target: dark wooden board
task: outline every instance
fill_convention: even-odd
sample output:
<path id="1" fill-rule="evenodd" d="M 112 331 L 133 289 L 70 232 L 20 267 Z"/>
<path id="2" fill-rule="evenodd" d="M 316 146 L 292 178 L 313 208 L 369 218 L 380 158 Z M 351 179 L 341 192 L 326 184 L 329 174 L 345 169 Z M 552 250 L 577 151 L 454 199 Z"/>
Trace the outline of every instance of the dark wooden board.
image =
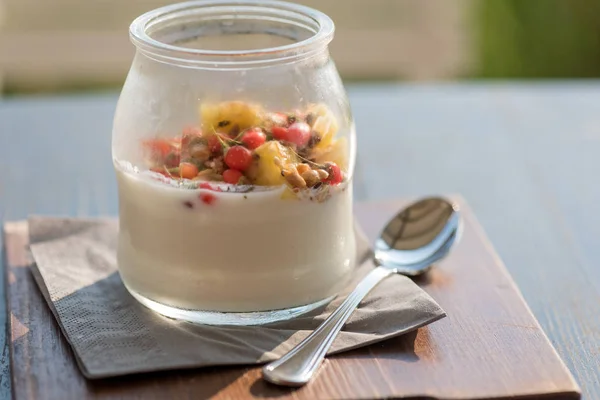
<path id="1" fill-rule="evenodd" d="M 323 369 L 312 383 L 298 390 L 283 389 L 266 384 L 261 380 L 258 368 L 217 368 L 180 372 L 160 373 L 100 381 L 86 381 L 78 371 L 69 347 L 36 287 L 28 268 L 26 226 L 22 221 L 5 225 L 6 278 L 10 324 L 9 332 L 13 395 L 15 399 L 132 399 L 199 398 L 232 399 L 259 398 L 298 399 L 423 397 L 437 399 L 538 398 L 545 399 L 579 399 L 579 389 L 529 310 L 518 290 L 466 204 L 461 200 L 466 224 L 462 240 L 453 253 L 428 275 L 417 282 L 447 310 L 448 317 L 412 334 L 328 359 Z M 396 202 L 360 204 L 356 208 L 358 217 L 369 236 L 373 238 L 384 223 L 404 202 Z"/>

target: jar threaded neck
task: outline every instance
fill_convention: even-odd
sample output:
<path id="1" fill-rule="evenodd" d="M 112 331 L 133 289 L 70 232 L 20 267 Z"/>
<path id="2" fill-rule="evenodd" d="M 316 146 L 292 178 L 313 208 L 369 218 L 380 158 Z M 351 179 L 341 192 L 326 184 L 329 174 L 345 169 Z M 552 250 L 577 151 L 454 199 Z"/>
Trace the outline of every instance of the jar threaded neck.
<path id="1" fill-rule="evenodd" d="M 292 62 L 322 52 L 333 38 L 334 25 L 331 19 L 321 12 L 302 5 L 272 0 L 220 0 L 200 1 L 196 0 L 162 7 L 141 15 L 130 25 L 130 37 L 137 49 L 148 56 L 163 62 L 191 67 L 240 68 L 258 67 L 273 63 Z M 282 43 L 271 45 L 277 37 Z"/>

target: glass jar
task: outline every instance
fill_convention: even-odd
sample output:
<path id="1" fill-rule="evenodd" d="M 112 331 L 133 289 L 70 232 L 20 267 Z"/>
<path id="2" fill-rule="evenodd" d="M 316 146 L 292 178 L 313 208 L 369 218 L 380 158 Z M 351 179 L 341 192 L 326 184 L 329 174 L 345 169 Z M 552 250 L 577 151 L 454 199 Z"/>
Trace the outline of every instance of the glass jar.
<path id="1" fill-rule="evenodd" d="M 352 179 L 355 157 L 354 125 L 343 85 L 327 49 L 335 31 L 332 20 L 321 12 L 303 6 L 279 1 L 246 0 L 230 1 L 210 0 L 174 4 L 143 14 L 132 23 L 129 34 L 137 50 L 115 112 L 112 142 L 113 159 L 118 182 L 120 226 L 118 253 L 119 272 L 130 293 L 144 305 L 169 317 L 205 324 L 260 324 L 294 317 L 327 303 L 347 282 L 353 270 L 355 254 L 352 208 Z"/>

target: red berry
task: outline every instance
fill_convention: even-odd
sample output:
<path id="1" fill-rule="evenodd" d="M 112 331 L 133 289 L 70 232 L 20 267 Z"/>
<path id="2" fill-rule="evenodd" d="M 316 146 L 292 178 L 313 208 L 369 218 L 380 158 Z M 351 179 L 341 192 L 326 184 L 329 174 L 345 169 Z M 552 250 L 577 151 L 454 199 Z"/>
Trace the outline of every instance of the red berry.
<path id="1" fill-rule="evenodd" d="M 201 201 L 206 204 L 209 205 L 213 204 L 216 200 L 216 198 L 213 194 L 209 193 L 203 193 L 199 195 Z"/>
<path id="2" fill-rule="evenodd" d="M 287 141 L 288 133 L 288 129 L 284 127 L 278 126 L 273 126 L 272 129 L 272 134 L 274 138 L 278 140 Z"/>
<path id="3" fill-rule="evenodd" d="M 186 179 L 192 179 L 197 176 L 198 172 L 199 172 L 198 168 L 195 164 L 184 162 L 179 164 L 180 173 L 180 177 Z"/>
<path id="4" fill-rule="evenodd" d="M 272 114 L 271 115 L 271 121 L 276 125 L 282 126 L 286 126 L 289 124 L 288 119 L 288 115 L 284 113 L 277 112 Z"/>
<path id="5" fill-rule="evenodd" d="M 307 123 L 303 122 L 295 122 L 290 125 L 288 129 L 286 141 L 296 144 L 299 147 L 304 147 L 308 142 L 311 136 L 311 131 L 310 127 Z"/>
<path id="6" fill-rule="evenodd" d="M 153 139 L 144 142 L 144 145 L 151 151 L 152 155 L 158 158 L 163 158 L 167 156 L 171 152 L 173 147 L 169 141 L 164 139 Z"/>
<path id="7" fill-rule="evenodd" d="M 207 182 L 203 182 L 198 185 L 198 188 L 207 190 L 218 191 L 222 191 L 222 189 L 218 187 L 213 186 L 209 183 Z"/>
<path id="8" fill-rule="evenodd" d="M 223 179 L 226 183 L 233 184 L 237 184 L 243 175 L 240 171 L 233 169 L 228 169 L 223 172 Z"/>
<path id="9" fill-rule="evenodd" d="M 224 160 L 228 167 L 241 171 L 243 171 L 250 167 L 252 163 L 252 155 L 251 151 L 244 147 L 239 145 L 230 147 L 225 156 Z"/>
<path id="10" fill-rule="evenodd" d="M 343 175 L 340 167 L 336 164 L 332 162 L 328 163 L 327 163 L 329 175 L 327 182 L 333 185 L 340 184 L 343 180 Z"/>
<path id="11" fill-rule="evenodd" d="M 255 149 L 262 145 L 266 140 L 266 136 L 263 131 L 259 128 L 253 128 L 246 131 L 243 135 L 241 139 L 242 143 L 243 143 L 250 149 Z"/>
<path id="12" fill-rule="evenodd" d="M 211 136 L 207 139 L 207 143 L 210 151 L 213 153 L 217 154 L 221 152 L 222 150 L 222 146 L 221 142 L 217 136 L 217 134 Z"/>

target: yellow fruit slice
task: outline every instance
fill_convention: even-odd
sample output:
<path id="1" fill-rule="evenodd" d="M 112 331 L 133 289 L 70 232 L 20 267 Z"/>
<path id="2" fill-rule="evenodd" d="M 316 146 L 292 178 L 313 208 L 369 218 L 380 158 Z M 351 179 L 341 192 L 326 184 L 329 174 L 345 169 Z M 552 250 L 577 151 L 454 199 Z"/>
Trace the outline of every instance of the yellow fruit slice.
<path id="1" fill-rule="evenodd" d="M 326 148 L 313 150 L 312 155 L 317 163 L 334 162 L 344 171 L 347 171 L 348 165 L 348 143 L 346 138 L 340 138 L 331 142 L 330 146 Z"/>
<path id="2" fill-rule="evenodd" d="M 295 153 L 285 146 L 276 141 L 268 141 L 255 150 L 259 157 L 256 168 L 254 183 L 259 185 L 268 186 L 278 186 L 285 183 L 285 179 L 281 174 L 281 167 L 274 161 L 277 157 L 283 166 L 296 163 L 297 159 Z"/>
<path id="3" fill-rule="evenodd" d="M 261 122 L 260 115 L 262 112 L 260 107 L 254 104 L 237 101 L 231 101 L 214 104 L 205 103 L 200 105 L 200 115 L 202 127 L 206 135 L 210 135 L 214 130 L 219 131 L 223 130 L 227 131 L 236 124 L 240 130 L 243 130 L 257 125 Z"/>
<path id="4" fill-rule="evenodd" d="M 321 139 L 319 143 L 314 147 L 317 149 L 324 149 L 330 146 L 338 129 L 337 122 L 333 117 L 322 116 L 317 118 L 313 126 L 313 131 L 315 131 L 320 135 Z"/>
<path id="5" fill-rule="evenodd" d="M 308 106 L 307 113 L 311 113 L 316 117 L 311 127 L 313 131 L 317 132 L 321 138 L 320 142 L 315 147 L 315 149 L 325 149 L 330 146 L 339 128 L 337 120 L 329 108 L 324 103 Z"/>
<path id="6" fill-rule="evenodd" d="M 307 107 L 306 112 L 307 113 L 311 113 L 315 115 L 316 116 L 321 116 L 326 115 L 331 112 L 330 111 L 326 104 L 320 103 L 316 103 L 318 104 L 311 104 Z"/>

